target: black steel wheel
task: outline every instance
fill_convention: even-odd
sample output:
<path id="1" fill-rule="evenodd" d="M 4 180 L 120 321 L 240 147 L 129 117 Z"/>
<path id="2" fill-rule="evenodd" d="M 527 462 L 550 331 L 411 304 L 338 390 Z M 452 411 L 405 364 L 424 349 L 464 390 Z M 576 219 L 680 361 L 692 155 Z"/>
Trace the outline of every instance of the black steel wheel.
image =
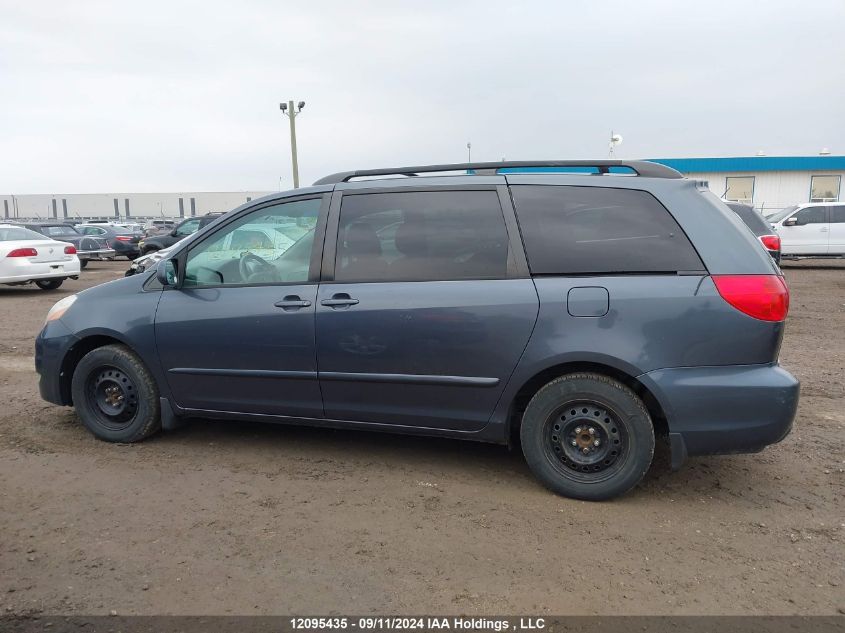
<path id="1" fill-rule="evenodd" d="M 654 449 L 654 431 L 648 412 L 636 394 L 620 382 L 599 374 L 579 373 L 560 377 L 541 388 L 531 400 L 524 414 L 520 434 L 524 455 L 533 472 L 548 487 L 561 495 L 590 500 L 608 499 L 626 493 L 641 480 L 651 463 Z"/>
<path id="2" fill-rule="evenodd" d="M 136 442 L 156 432 L 161 427 L 159 394 L 155 381 L 139 357 L 123 345 L 107 345 L 93 350 L 84 356 L 74 370 L 71 386 L 73 404 L 84 425 L 98 438 L 114 442 Z"/>

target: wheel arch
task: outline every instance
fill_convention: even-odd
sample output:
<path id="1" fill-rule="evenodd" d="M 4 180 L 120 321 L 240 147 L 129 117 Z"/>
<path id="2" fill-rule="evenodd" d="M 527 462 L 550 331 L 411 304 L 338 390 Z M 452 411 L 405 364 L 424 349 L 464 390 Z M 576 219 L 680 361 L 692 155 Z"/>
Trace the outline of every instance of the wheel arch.
<path id="1" fill-rule="evenodd" d="M 72 400 L 71 389 L 72 378 L 76 368 L 81 359 L 92 350 L 109 345 L 116 344 L 122 345 L 135 352 L 126 342 L 110 335 L 104 334 L 92 334 L 82 338 L 70 348 L 62 360 L 60 374 L 60 392 L 62 400 L 69 405 L 73 404 Z"/>
<path id="2" fill-rule="evenodd" d="M 539 371 L 523 382 L 510 402 L 507 420 L 507 437 L 509 444 L 517 444 L 523 414 L 531 398 L 546 384 L 564 375 L 579 372 L 587 372 L 601 374 L 619 381 L 631 389 L 643 402 L 650 415 L 656 435 L 665 436 L 670 432 L 666 410 L 655 394 L 632 374 L 618 367 L 595 361 L 567 361 L 550 366 Z"/>

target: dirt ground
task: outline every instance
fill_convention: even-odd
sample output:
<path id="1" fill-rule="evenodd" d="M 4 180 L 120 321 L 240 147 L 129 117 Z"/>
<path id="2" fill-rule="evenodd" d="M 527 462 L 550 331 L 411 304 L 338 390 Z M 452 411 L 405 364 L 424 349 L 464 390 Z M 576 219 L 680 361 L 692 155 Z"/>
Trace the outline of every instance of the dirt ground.
<path id="1" fill-rule="evenodd" d="M 535 482 L 519 454 L 504 447 L 455 441 L 241 423 L 200 422 L 137 445 L 111 445 L 94 440 L 76 420 L 73 411 L 40 401 L 33 364 L 33 340 L 50 305 L 64 295 L 121 276 L 127 263 L 93 263 L 80 279 L 55 291 L 0 287 L 0 612 L 68 614 L 200 614 L 373 613 L 514 614 L 832 614 L 845 612 L 845 505 L 842 500 L 845 462 L 845 262 L 786 264 L 792 304 L 781 360 L 803 383 L 796 428 L 782 443 L 759 454 L 691 459 L 677 474 L 658 462 L 634 493 L 610 503 L 587 503 L 556 497 Z"/>

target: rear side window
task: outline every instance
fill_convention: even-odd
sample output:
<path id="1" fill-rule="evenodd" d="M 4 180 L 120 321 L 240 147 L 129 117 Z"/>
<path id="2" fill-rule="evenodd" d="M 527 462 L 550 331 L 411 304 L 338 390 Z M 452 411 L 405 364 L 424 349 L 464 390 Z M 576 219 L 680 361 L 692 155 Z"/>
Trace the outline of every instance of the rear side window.
<path id="1" fill-rule="evenodd" d="M 335 281 L 415 281 L 506 278 L 509 252 L 508 238 L 498 194 L 493 191 L 434 191 L 345 195 L 341 206 L 335 270 Z"/>
<path id="2" fill-rule="evenodd" d="M 650 193 L 634 190 L 596 187 L 514 185 L 511 190 L 532 274 L 587 274 L 643 272 L 647 273 L 704 270 L 704 266 L 690 242 L 670 213 Z"/>

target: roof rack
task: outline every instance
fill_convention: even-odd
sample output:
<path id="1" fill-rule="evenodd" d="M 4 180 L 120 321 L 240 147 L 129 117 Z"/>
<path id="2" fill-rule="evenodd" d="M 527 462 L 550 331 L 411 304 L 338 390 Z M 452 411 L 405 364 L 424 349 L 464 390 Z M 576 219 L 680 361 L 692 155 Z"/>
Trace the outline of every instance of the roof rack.
<path id="1" fill-rule="evenodd" d="M 638 160 L 629 161 L 621 160 L 552 160 L 550 161 L 511 161 L 464 163 L 374 169 L 340 172 L 316 180 L 314 185 L 334 184 L 348 182 L 356 178 L 397 175 L 411 177 L 426 173 L 456 171 L 471 171 L 478 175 L 496 175 L 501 169 L 522 168 L 559 168 L 572 167 L 597 169 L 597 175 L 611 174 L 610 169 L 620 167 L 629 169 L 641 177 L 682 179 L 681 173 L 669 167 L 653 162 Z"/>

